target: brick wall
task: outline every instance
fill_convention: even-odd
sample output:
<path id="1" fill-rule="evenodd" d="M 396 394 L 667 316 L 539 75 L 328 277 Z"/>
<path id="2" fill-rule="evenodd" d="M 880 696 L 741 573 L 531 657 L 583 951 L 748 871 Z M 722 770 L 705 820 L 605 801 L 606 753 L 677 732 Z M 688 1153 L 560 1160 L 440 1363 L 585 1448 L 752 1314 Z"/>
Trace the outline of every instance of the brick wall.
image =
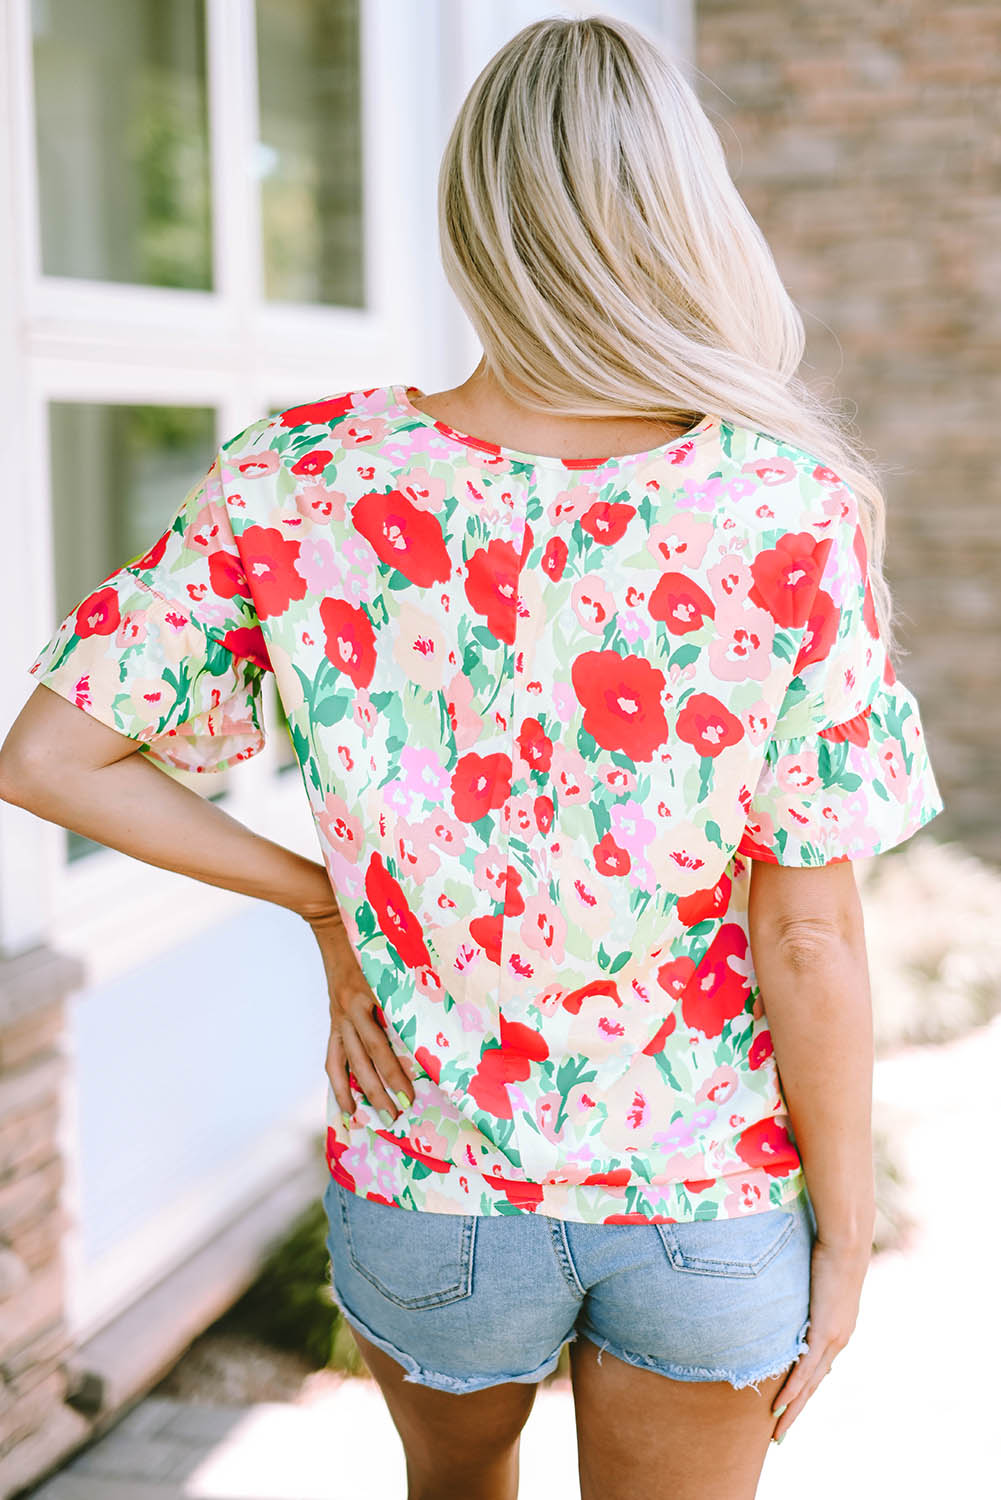
<path id="1" fill-rule="evenodd" d="M 982 855 L 1001 859 L 997 796 L 1001 774 L 1001 640 L 998 629 L 1001 575 L 1001 7 L 996 0 L 941 6 L 926 0 L 778 0 L 768 3 L 697 0 L 696 34 L 697 90 L 722 139 L 734 181 L 770 243 L 786 285 L 803 314 L 809 340 L 801 374 L 844 399 L 881 471 L 889 509 L 888 571 L 897 602 L 902 677 L 918 696 L 948 811 L 932 826 L 941 838 L 960 838 Z"/>

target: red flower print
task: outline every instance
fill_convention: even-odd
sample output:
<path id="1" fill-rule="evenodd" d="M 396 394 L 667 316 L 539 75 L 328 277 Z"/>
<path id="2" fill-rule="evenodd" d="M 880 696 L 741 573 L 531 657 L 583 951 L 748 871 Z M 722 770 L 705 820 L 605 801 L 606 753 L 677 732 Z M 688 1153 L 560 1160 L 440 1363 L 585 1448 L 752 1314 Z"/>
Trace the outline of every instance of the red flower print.
<path id="1" fill-rule="evenodd" d="M 687 929 L 705 920 L 716 919 L 725 915 L 728 908 L 731 891 L 731 880 L 725 873 L 712 889 L 698 891 L 688 896 L 679 898 L 677 902 L 677 910 L 680 919 Z"/>
<path id="2" fill-rule="evenodd" d="M 500 1019 L 501 1045 L 485 1048 L 468 1088 L 480 1108 L 500 1118 L 512 1118 L 511 1100 L 504 1086 L 507 1082 L 525 1081 L 530 1075 L 532 1062 L 542 1061 L 550 1055 L 548 1045 L 542 1036 L 524 1024 L 508 1022 L 501 1013 Z"/>
<path id="3" fill-rule="evenodd" d="M 680 999 L 695 972 L 695 961 L 688 957 L 680 957 L 664 964 L 658 969 L 657 978 L 659 986 L 676 1000 Z"/>
<path id="4" fill-rule="evenodd" d="M 828 537 L 819 542 L 808 532 L 782 536 L 775 548 L 763 551 L 756 556 L 751 566 L 754 583 L 749 595 L 752 602 L 767 610 L 779 626 L 798 627 L 807 623 L 813 598 L 820 581 L 832 541 Z"/>
<path id="5" fill-rule="evenodd" d="M 583 1185 L 605 1185 L 611 1187 L 624 1187 L 628 1185 L 632 1177 L 631 1168 L 624 1167 L 608 1171 L 591 1174 L 584 1179 Z"/>
<path id="6" fill-rule="evenodd" d="M 505 883 L 504 916 L 512 917 L 522 915 L 525 910 L 525 904 L 521 889 L 523 882 L 523 877 L 520 871 L 513 866 L 509 865 L 506 872 Z"/>
<path id="7" fill-rule="evenodd" d="M 652 618 L 664 622 L 671 633 L 683 635 L 700 629 L 707 618 L 715 618 L 715 607 L 712 600 L 701 588 L 685 575 L 677 572 L 667 572 L 661 576 L 649 599 L 648 608 Z"/>
<path id="8" fill-rule="evenodd" d="M 514 643 L 518 592 L 519 556 L 511 543 L 495 539 L 485 548 L 478 549 L 468 560 L 465 592 L 473 609 L 486 618 L 488 628 L 497 640 L 510 644 Z"/>
<path id="9" fill-rule="evenodd" d="M 759 1121 L 743 1130 L 735 1145 L 736 1154 L 750 1167 L 763 1168 L 771 1176 L 784 1176 L 797 1169 L 800 1164 L 799 1154 L 786 1128 L 773 1116 Z"/>
<path id="10" fill-rule="evenodd" d="M 537 827 L 542 834 L 547 834 L 552 827 L 554 815 L 554 805 L 551 797 L 544 795 L 537 796 L 533 805 Z"/>
<path id="11" fill-rule="evenodd" d="M 676 1030 L 677 1020 L 677 1015 L 673 1011 L 663 1023 L 653 1038 L 642 1050 L 645 1055 L 655 1056 L 658 1052 L 662 1050 L 667 1039 Z"/>
<path id="12" fill-rule="evenodd" d="M 375 633 L 371 622 L 363 607 L 351 605 L 345 600 L 328 597 L 320 602 L 320 616 L 325 632 L 325 655 L 332 664 L 350 678 L 356 689 L 367 687 L 372 679 L 376 665 Z"/>
<path id="13" fill-rule="evenodd" d="M 496 1174 L 484 1174 L 484 1179 L 491 1187 L 503 1191 L 509 1203 L 532 1212 L 541 1201 L 543 1196 L 543 1189 L 541 1185 L 504 1178 Z"/>
<path id="14" fill-rule="evenodd" d="M 325 1152 L 328 1169 L 335 1180 L 349 1191 L 355 1191 L 357 1186 L 355 1178 L 341 1163 L 341 1158 L 348 1149 L 347 1143 L 338 1141 L 333 1126 L 327 1129 Z"/>
<path id="15" fill-rule="evenodd" d="M 546 734 L 539 720 L 533 717 L 528 717 L 523 721 L 518 740 L 519 753 L 534 771 L 545 772 L 550 771 L 553 749 L 553 744 Z"/>
<path id="16" fill-rule="evenodd" d="M 692 693 L 678 716 L 678 738 L 695 747 L 699 754 L 717 755 L 744 738 L 744 727 L 739 718 L 710 693 Z"/>
<path id="17" fill-rule="evenodd" d="M 221 639 L 222 645 L 236 657 L 249 659 L 265 670 L 272 670 L 263 633 L 259 626 L 242 627 L 228 631 Z"/>
<path id="18" fill-rule="evenodd" d="M 623 751 L 636 761 L 651 761 L 656 748 L 668 739 L 668 727 L 661 699 L 666 683 L 662 672 L 643 657 L 610 651 L 584 652 L 574 660 L 571 671 L 573 689 L 584 710 L 583 727 L 603 749 Z"/>
<path id="19" fill-rule="evenodd" d="M 760 1031 L 754 1039 L 749 1050 L 748 1057 L 749 1066 L 752 1071 L 759 1069 L 767 1058 L 773 1055 L 773 1045 L 770 1031 Z"/>
<path id="20" fill-rule="evenodd" d="M 293 567 L 300 554 L 300 544 L 284 537 L 278 529 L 251 525 L 240 534 L 239 543 L 245 576 L 250 585 L 257 615 L 260 619 L 284 613 L 293 600 L 298 601 L 305 597 L 307 587 L 306 579 Z"/>
<path id="21" fill-rule="evenodd" d="M 726 708 L 724 704 L 710 694 L 692 694 L 686 702 L 678 717 L 677 726 L 678 737 L 696 748 L 700 755 L 714 757 L 719 755 L 728 747 L 736 744 L 743 738 L 744 730 L 741 721 Z"/>
<path id="22" fill-rule="evenodd" d="M 631 867 L 631 858 L 627 850 L 620 847 L 614 840 L 610 832 L 606 832 L 601 841 L 592 848 L 597 868 L 602 874 L 610 876 L 619 876 L 627 874 Z"/>
<path id="23" fill-rule="evenodd" d="M 451 564 L 439 521 L 430 512 L 418 509 L 399 489 L 383 494 L 374 492 L 361 496 L 351 509 L 351 519 L 356 530 L 367 539 L 382 562 L 397 569 L 412 583 L 425 588 L 436 582 L 446 582 L 451 575 Z"/>
<path id="24" fill-rule="evenodd" d="M 608 545 L 620 541 L 630 520 L 636 513 L 635 507 L 625 503 L 597 501 L 580 517 L 580 527 L 598 542 Z"/>
<path id="25" fill-rule="evenodd" d="M 313 476 L 321 474 L 333 457 L 331 450 L 311 450 L 296 461 L 291 467 L 291 472 L 299 476 Z"/>
<path id="26" fill-rule="evenodd" d="M 840 609 L 826 591 L 818 590 L 813 602 L 794 668 L 794 675 L 798 674 L 807 666 L 826 659 L 837 638 L 841 614 Z"/>
<path id="27" fill-rule="evenodd" d="M 510 794 L 512 771 L 510 758 L 504 753 L 498 752 L 484 757 L 472 752 L 459 758 L 451 779 L 452 802 L 456 817 L 465 822 L 474 823 L 493 809 L 503 806 Z"/>
<path id="28" fill-rule="evenodd" d="M 156 542 L 150 550 L 135 562 L 131 566 L 137 569 L 147 569 L 156 567 L 163 557 L 172 529 L 168 529 Z"/>
<path id="29" fill-rule="evenodd" d="M 97 590 L 84 599 L 77 608 L 74 628 L 77 636 L 84 638 L 95 635 L 110 635 L 116 631 L 120 623 L 120 615 L 117 592 L 112 586 Z"/>
<path id="30" fill-rule="evenodd" d="M 249 598 L 250 590 L 243 566 L 239 558 L 227 551 L 221 549 L 209 555 L 208 560 L 210 583 L 213 592 L 219 597 L 228 599 L 238 595 Z"/>
<path id="31" fill-rule="evenodd" d="M 501 947 L 503 927 L 503 914 L 476 917 L 470 920 L 469 927 L 470 934 L 478 946 L 482 948 L 491 962 L 499 965 L 501 960 Z"/>
<path id="32" fill-rule="evenodd" d="M 401 1137 L 388 1130 L 377 1130 L 377 1134 L 389 1141 L 401 1151 L 404 1156 L 420 1162 L 434 1172 L 445 1173 L 451 1171 L 451 1163 L 436 1157 L 421 1149 L 420 1145 L 407 1136 Z"/>
<path id="33" fill-rule="evenodd" d="M 598 979 L 567 993 L 562 999 L 562 1006 L 570 1013 L 575 1015 L 579 1014 L 583 1001 L 592 996 L 598 996 L 612 999 L 617 1005 L 621 1006 L 622 1002 L 618 992 L 618 987 L 613 979 Z"/>
<path id="34" fill-rule="evenodd" d="M 419 1046 L 414 1053 L 415 1059 L 419 1065 L 428 1075 L 436 1085 L 440 1083 L 441 1059 L 424 1046 Z"/>
<path id="35" fill-rule="evenodd" d="M 737 924 L 729 923 L 721 927 L 685 989 L 681 1003 L 685 1023 L 692 1029 L 700 1031 L 707 1037 L 719 1036 L 726 1021 L 733 1019 L 744 1010 L 749 991 L 749 976 L 739 968 L 746 965 L 748 946 L 747 934 Z"/>
<path id="36" fill-rule="evenodd" d="M 282 426 L 289 427 L 310 424 L 322 425 L 333 422 L 354 408 L 353 394 L 346 394 L 331 399 L 292 407 L 282 413 L 280 421 Z"/>
<path id="37" fill-rule="evenodd" d="M 417 968 L 431 964 L 431 958 L 425 943 L 420 923 L 411 910 L 400 885 L 385 867 L 380 853 L 376 852 L 371 857 L 365 874 L 365 893 L 375 913 L 379 926 L 407 968 Z"/>
<path id="38" fill-rule="evenodd" d="M 870 729 L 868 721 L 872 712 L 872 705 L 850 719 L 839 724 L 819 731 L 819 737 L 837 743 L 848 742 L 863 748 L 868 745 L 870 738 Z"/>
<path id="39" fill-rule="evenodd" d="M 568 545 L 562 537 L 552 536 L 547 543 L 542 556 L 541 565 L 551 581 L 558 582 L 562 578 L 568 555 Z"/>

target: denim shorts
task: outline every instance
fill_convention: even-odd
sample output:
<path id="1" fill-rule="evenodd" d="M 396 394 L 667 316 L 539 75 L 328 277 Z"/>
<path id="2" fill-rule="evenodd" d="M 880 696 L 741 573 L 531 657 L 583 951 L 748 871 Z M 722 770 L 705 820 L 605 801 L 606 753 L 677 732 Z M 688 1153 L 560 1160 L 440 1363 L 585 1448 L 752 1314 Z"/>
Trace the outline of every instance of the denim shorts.
<path id="1" fill-rule="evenodd" d="M 465 1393 L 508 1382 L 537 1382 L 556 1368 L 563 1345 L 581 1335 L 622 1361 L 681 1381 L 726 1381 L 738 1389 L 787 1370 L 808 1347 L 810 1268 L 816 1220 L 806 1187 L 792 1205 L 714 1221 L 637 1224 L 582 1223 L 534 1214 L 468 1215 L 398 1208 L 351 1192 L 331 1178 L 324 1193 L 333 1297 L 348 1323 L 404 1367 L 406 1380 L 454 1393 Z"/>

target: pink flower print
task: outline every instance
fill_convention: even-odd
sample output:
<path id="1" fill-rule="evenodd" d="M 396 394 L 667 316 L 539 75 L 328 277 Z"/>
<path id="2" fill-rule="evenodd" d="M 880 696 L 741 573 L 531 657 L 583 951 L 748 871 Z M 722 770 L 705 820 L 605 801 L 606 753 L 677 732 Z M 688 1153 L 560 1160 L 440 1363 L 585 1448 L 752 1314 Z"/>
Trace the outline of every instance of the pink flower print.
<path id="1" fill-rule="evenodd" d="M 394 632 L 392 651 L 393 659 L 400 665 L 409 681 L 417 684 L 426 691 L 437 692 L 443 684 L 446 661 L 446 644 L 444 634 L 432 617 L 407 602 L 400 605 Z"/>
<path id="2" fill-rule="evenodd" d="M 771 1178 L 763 1168 L 752 1170 L 741 1178 L 726 1176 L 722 1180 L 733 1185 L 723 1201 L 721 1212 L 732 1218 L 760 1211 L 762 1204 L 770 1201 L 770 1186 Z"/>
<path id="3" fill-rule="evenodd" d="M 361 820 L 350 813 L 346 801 L 336 793 L 327 793 L 322 809 L 317 812 L 317 821 L 324 832 L 332 849 L 349 863 L 357 863 L 364 843 L 364 832 Z"/>
<path id="4" fill-rule="evenodd" d="M 616 612 L 616 601 L 598 574 L 586 574 L 574 583 L 571 594 L 571 604 L 578 621 L 589 632 L 601 635 Z"/>
<path id="5" fill-rule="evenodd" d="M 115 645 L 119 647 L 125 647 L 142 643 L 147 637 L 147 624 L 148 610 L 139 609 L 130 612 L 121 618 L 118 629 L 115 635 Z"/>
<path id="6" fill-rule="evenodd" d="M 542 1016 L 549 1016 L 558 1013 L 563 997 L 567 992 L 566 987 L 555 983 L 550 985 L 534 997 L 534 1005 Z"/>
<path id="7" fill-rule="evenodd" d="M 688 514 L 678 514 L 670 523 L 654 525 L 650 530 L 646 545 L 649 552 L 667 569 L 680 567 L 692 570 L 700 566 L 713 533 L 714 528 L 710 522 L 698 520 L 695 516 Z"/>
<path id="8" fill-rule="evenodd" d="M 536 1099 L 534 1111 L 536 1122 L 543 1137 L 551 1142 L 555 1143 L 559 1141 L 562 1130 L 558 1136 L 555 1126 L 560 1113 L 562 1102 L 562 1095 L 554 1090 L 541 1095 Z"/>
<path id="9" fill-rule="evenodd" d="M 725 499 L 726 487 L 720 476 L 713 476 L 701 481 L 687 479 L 675 502 L 685 511 L 720 512 Z"/>
<path id="10" fill-rule="evenodd" d="M 641 858 L 645 849 L 655 836 L 656 828 L 652 820 L 645 816 L 643 806 L 633 799 L 613 805 L 610 812 L 611 829 L 615 842 L 636 858 Z"/>
<path id="11" fill-rule="evenodd" d="M 304 579 L 310 592 L 322 595 L 342 593 L 342 576 L 335 551 L 329 541 L 316 537 L 304 537 L 300 544 L 298 553 L 293 563 L 294 570 Z"/>
<path id="12" fill-rule="evenodd" d="M 483 718 L 472 709 L 474 690 L 470 679 L 461 673 L 456 673 L 446 687 L 446 703 L 456 747 L 460 752 L 468 749 L 478 741 L 483 727 Z"/>
<path id="13" fill-rule="evenodd" d="M 899 745 L 894 741 L 888 741 L 879 746 L 878 757 L 883 773 L 883 784 L 900 804 L 905 802 L 907 797 L 907 777 L 903 758 Z"/>
<path id="14" fill-rule="evenodd" d="M 798 470 L 792 459 L 776 455 L 746 461 L 742 466 L 745 473 L 755 476 L 761 485 L 776 486 L 796 481 Z"/>
<path id="15" fill-rule="evenodd" d="M 753 575 L 744 560 L 730 552 L 709 570 L 707 576 L 711 594 L 718 607 L 723 608 L 728 602 L 739 603 L 746 598 L 753 584 Z"/>
<path id="16" fill-rule="evenodd" d="M 772 708 L 763 700 L 759 700 L 756 704 L 744 712 L 742 719 L 747 736 L 753 744 L 758 745 L 764 743 L 770 732 L 772 721 Z"/>
<path id="17" fill-rule="evenodd" d="M 696 1102 L 705 1100 L 710 1101 L 718 1108 L 728 1103 L 739 1087 L 739 1077 L 735 1069 L 728 1065 L 720 1065 L 712 1073 L 701 1085 L 696 1094 Z"/>
<path id="18" fill-rule="evenodd" d="M 397 480 L 398 487 L 409 499 L 415 508 L 435 513 L 441 509 L 445 497 L 446 487 L 444 479 L 431 478 L 426 468 L 414 467 L 401 479 Z"/>
<path id="19" fill-rule="evenodd" d="M 509 827 L 511 834 L 525 841 L 530 841 L 537 831 L 535 805 L 536 793 L 532 791 L 513 797 L 510 802 L 510 814 Z"/>
<path id="20" fill-rule="evenodd" d="M 791 753 L 780 757 L 775 770 L 776 780 L 783 789 L 789 792 L 811 795 L 820 788 L 817 752 L 804 750 L 797 753 Z"/>
<path id="21" fill-rule="evenodd" d="M 635 610 L 625 610 L 619 612 L 617 622 L 618 628 L 622 636 L 632 645 L 639 640 L 648 640 L 652 633 L 648 618 Z"/>
<path id="22" fill-rule="evenodd" d="M 353 715 L 354 721 L 362 731 L 366 739 L 376 730 L 378 715 L 369 695 L 368 690 L 364 688 L 356 689 L 354 702 Z"/>
<path id="23" fill-rule="evenodd" d="M 773 668 L 771 651 L 774 634 L 774 621 L 768 612 L 752 606 L 745 607 L 726 604 L 717 611 L 716 622 L 719 634 L 710 643 L 709 657 L 711 670 L 716 678 L 722 681 L 766 680 Z"/>
<path id="24" fill-rule="evenodd" d="M 414 794 L 429 801 L 433 807 L 447 803 L 451 778 L 436 753 L 428 750 L 418 750 L 405 746 L 400 752 L 399 760 L 403 775 L 403 784 Z"/>
<path id="25" fill-rule="evenodd" d="M 637 784 L 637 778 L 635 773 L 621 766 L 610 764 L 599 768 L 598 774 L 601 781 L 611 790 L 617 794 L 634 791 Z"/>
<path id="26" fill-rule="evenodd" d="M 527 899 L 519 930 L 520 937 L 526 946 L 557 963 L 562 963 L 564 959 L 564 945 L 567 928 L 566 921 L 558 906 L 546 895 L 538 895 Z"/>
<path id="27" fill-rule="evenodd" d="M 437 872 L 440 866 L 440 855 L 432 846 L 428 824 L 412 824 L 403 818 L 397 818 L 394 829 L 393 854 L 398 864 L 398 876 L 422 882 Z"/>
<path id="28" fill-rule="evenodd" d="M 506 893 L 508 862 L 502 850 L 497 846 L 492 846 L 476 856 L 474 864 L 474 882 L 477 889 L 490 893 L 493 900 L 504 901 Z"/>
<path id="29" fill-rule="evenodd" d="M 437 809 L 430 813 L 425 822 L 428 832 L 428 837 L 431 842 L 444 851 L 456 854 L 465 849 L 467 840 L 465 826 L 445 810 Z"/>
<path id="30" fill-rule="evenodd" d="M 596 493 L 585 485 L 579 484 L 559 492 L 549 507 L 547 517 L 551 525 L 571 522 L 581 516 L 598 498 Z"/>
<path id="31" fill-rule="evenodd" d="M 726 494 L 731 502 L 738 502 L 754 492 L 757 487 L 753 481 L 747 476 L 732 478 L 726 485 Z"/>
<path id="32" fill-rule="evenodd" d="M 579 709 L 579 705 L 571 684 L 566 680 L 555 679 L 552 683 L 550 689 L 553 706 L 560 723 L 566 725 L 570 723 Z"/>
<path id="33" fill-rule="evenodd" d="M 295 501 L 298 513 L 305 520 L 319 526 L 328 524 L 331 520 L 338 524 L 344 520 L 346 497 L 344 492 L 332 490 L 322 483 L 311 483 L 296 492 Z"/>
<path id="34" fill-rule="evenodd" d="M 577 752 L 558 743 L 554 745 L 551 772 L 551 778 L 556 785 L 558 798 L 562 804 L 576 804 L 589 801 L 593 786 L 593 781 L 587 770 L 583 757 Z"/>

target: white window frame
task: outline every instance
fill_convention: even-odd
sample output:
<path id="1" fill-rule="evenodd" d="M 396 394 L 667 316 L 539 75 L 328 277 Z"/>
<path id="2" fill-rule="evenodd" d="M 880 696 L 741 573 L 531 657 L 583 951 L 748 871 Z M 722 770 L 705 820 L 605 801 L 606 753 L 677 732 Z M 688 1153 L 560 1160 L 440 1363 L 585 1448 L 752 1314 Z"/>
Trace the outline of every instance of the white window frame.
<path id="1" fill-rule="evenodd" d="M 0 45 L 0 77 L 8 80 L 6 170 L 10 188 L 0 214 L 10 213 L 12 279 L 3 307 L 14 328 L 0 355 L 10 385 L 23 480 L 30 485 L 16 507 L 21 555 L 0 565 L 18 606 L 1 689 L 8 723 L 32 689 L 26 667 L 55 626 L 47 413 L 51 400 L 206 405 L 215 409 L 217 441 L 234 434 L 283 399 L 292 403 L 359 385 L 409 377 L 421 330 L 413 282 L 399 273 L 417 255 L 406 228 L 418 190 L 409 147 L 392 128 L 401 111 L 421 108 L 411 57 L 421 46 L 421 17 L 389 0 L 363 0 L 361 7 L 363 238 L 368 306 L 362 310 L 264 300 L 258 186 L 254 171 L 258 118 L 254 0 L 205 0 L 214 290 L 206 292 L 126 285 L 42 274 L 35 144 L 30 0 L 9 0 Z M 179 925 L 188 933 L 212 925 L 237 910 L 242 898 L 106 850 L 67 862 L 64 830 L 0 804 L 1 944 L 11 952 L 43 939 L 84 960 L 89 984 L 101 983 L 170 948 Z M 220 777 L 226 809 L 252 827 L 320 857 L 299 775 L 278 772 L 277 744 Z"/>

